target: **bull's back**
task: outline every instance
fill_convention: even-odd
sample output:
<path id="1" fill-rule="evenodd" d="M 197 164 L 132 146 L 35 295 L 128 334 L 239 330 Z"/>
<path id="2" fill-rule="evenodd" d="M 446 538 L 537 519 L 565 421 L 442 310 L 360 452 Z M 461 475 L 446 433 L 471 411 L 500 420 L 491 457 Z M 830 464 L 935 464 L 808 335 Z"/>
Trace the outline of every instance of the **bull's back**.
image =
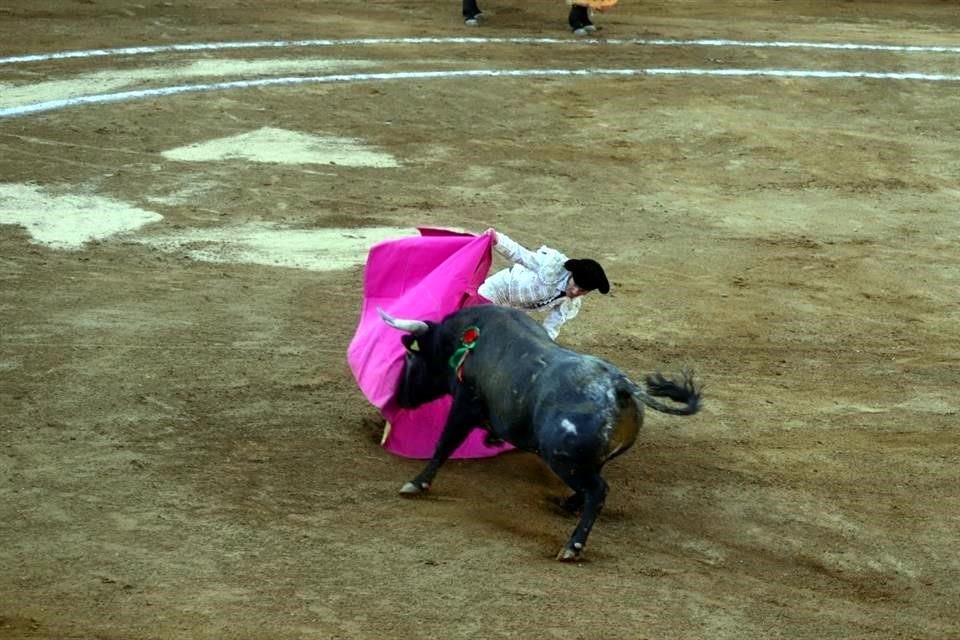
<path id="1" fill-rule="evenodd" d="M 456 333 L 471 325 L 480 326 L 480 337 L 466 368 L 488 410 L 492 433 L 522 449 L 538 451 L 546 457 L 557 451 L 560 455 L 588 458 L 598 465 L 628 449 L 635 441 L 642 422 L 642 407 L 632 398 L 632 385 L 620 370 L 604 360 L 562 348 L 549 338 L 545 330 L 522 311 L 495 305 L 484 305 L 462 309 L 446 319 Z"/>

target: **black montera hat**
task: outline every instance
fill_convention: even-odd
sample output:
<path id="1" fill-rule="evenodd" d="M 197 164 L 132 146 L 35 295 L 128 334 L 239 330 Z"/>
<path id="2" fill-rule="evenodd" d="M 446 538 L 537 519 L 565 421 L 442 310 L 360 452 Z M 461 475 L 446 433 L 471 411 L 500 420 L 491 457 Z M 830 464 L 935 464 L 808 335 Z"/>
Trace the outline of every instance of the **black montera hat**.
<path id="1" fill-rule="evenodd" d="M 609 293 L 609 283 L 603 269 L 600 264 L 591 259 L 570 259 L 565 262 L 564 266 L 572 275 L 574 282 L 578 287 L 589 290 L 597 290 L 604 294 Z"/>

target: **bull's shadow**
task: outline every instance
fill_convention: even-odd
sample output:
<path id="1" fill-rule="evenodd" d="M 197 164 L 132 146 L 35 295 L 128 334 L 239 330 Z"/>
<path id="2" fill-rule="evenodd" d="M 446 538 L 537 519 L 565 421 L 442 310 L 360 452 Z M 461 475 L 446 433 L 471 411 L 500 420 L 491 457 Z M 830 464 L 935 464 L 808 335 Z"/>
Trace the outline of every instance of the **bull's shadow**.
<path id="1" fill-rule="evenodd" d="M 428 491 L 439 469 L 477 424 L 486 428 L 492 437 L 538 455 L 555 475 L 574 491 L 562 504 L 568 511 L 580 511 L 579 522 L 556 558 L 563 561 L 580 560 L 588 536 L 605 501 L 609 488 L 601 473 L 605 464 L 633 447 L 643 422 L 645 406 L 671 415 L 691 415 L 701 408 L 701 395 L 690 373 L 674 381 L 653 373 L 640 386 L 608 361 L 560 347 L 551 339 L 543 328 L 522 311 L 496 305 L 480 305 L 455 311 L 440 322 L 396 319 L 380 309 L 380 313 L 386 324 L 406 332 L 401 339 L 407 353 L 394 397 L 399 406 L 412 409 L 448 394 L 454 399 L 432 458 L 418 475 L 402 486 L 401 493 L 410 497 Z M 662 404 L 655 397 L 669 398 L 674 404 Z"/>

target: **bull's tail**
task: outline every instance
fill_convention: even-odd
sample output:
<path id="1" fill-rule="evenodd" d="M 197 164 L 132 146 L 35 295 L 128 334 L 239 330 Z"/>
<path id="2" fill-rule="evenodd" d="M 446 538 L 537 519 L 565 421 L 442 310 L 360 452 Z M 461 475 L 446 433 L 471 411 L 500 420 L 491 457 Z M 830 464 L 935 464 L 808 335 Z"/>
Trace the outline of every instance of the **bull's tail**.
<path id="1" fill-rule="evenodd" d="M 658 373 L 647 375 L 645 382 L 645 388 L 638 387 L 639 395 L 644 404 L 658 411 L 673 415 L 691 415 L 696 413 L 702 408 L 702 389 L 695 383 L 692 371 L 684 371 L 679 381 L 669 379 Z M 665 397 L 682 406 L 675 406 L 663 404 L 652 397 Z"/>

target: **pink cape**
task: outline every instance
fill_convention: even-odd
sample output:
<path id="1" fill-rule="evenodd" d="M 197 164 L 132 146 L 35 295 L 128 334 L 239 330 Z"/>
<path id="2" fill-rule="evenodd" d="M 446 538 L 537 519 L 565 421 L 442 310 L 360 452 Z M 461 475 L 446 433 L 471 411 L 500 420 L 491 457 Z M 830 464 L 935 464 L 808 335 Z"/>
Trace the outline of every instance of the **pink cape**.
<path id="1" fill-rule="evenodd" d="M 453 401 L 448 395 L 413 410 L 398 408 L 392 400 L 403 367 L 404 349 L 400 339 L 403 333 L 386 325 L 376 312 L 378 306 L 397 318 L 438 321 L 451 312 L 482 301 L 476 294 L 477 287 L 484 281 L 491 264 L 492 237 L 486 234 L 480 236 L 423 228 L 420 236 L 382 242 L 371 248 L 365 267 L 363 300 L 359 324 L 347 352 L 347 360 L 361 390 L 391 426 L 383 444 L 389 452 L 408 458 L 431 458 Z M 489 457 L 510 449 L 510 445 L 490 447 L 484 443 L 486 432 L 475 428 L 451 457 L 458 458 Z"/>

